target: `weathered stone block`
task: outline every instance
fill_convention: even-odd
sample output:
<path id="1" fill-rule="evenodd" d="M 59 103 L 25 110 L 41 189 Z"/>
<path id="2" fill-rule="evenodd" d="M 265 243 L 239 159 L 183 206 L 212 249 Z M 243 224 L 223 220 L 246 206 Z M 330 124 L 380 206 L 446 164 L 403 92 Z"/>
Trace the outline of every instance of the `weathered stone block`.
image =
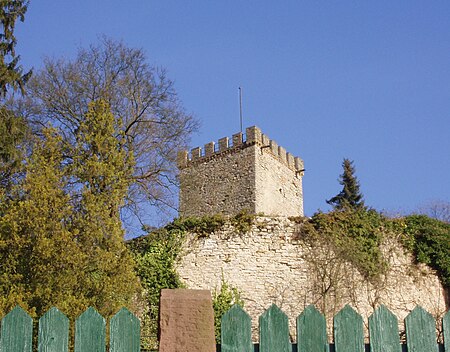
<path id="1" fill-rule="evenodd" d="M 210 290 L 169 289 L 163 289 L 161 292 L 160 307 L 160 352 L 186 352 L 190 351 L 203 352 L 215 352 L 214 316 Z"/>

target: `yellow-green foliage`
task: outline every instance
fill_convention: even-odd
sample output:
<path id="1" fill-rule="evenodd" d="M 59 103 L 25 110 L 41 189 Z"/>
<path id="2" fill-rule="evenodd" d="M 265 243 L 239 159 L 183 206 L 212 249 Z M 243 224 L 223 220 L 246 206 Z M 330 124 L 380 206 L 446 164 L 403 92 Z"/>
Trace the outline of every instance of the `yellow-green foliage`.
<path id="1" fill-rule="evenodd" d="M 160 290 L 166 288 L 178 288 L 183 286 L 175 269 L 175 264 L 181 248 L 185 234 L 181 224 L 178 226 L 179 221 L 177 220 L 165 227 L 152 232 L 147 235 L 132 240 L 126 243 L 134 258 L 136 264 L 135 269 L 144 290 L 143 295 L 145 309 L 145 313 L 141 323 L 142 334 L 141 347 L 145 349 L 157 349 L 157 339 L 159 308 Z"/>
<path id="2" fill-rule="evenodd" d="M 214 319 L 215 333 L 216 343 L 220 345 L 221 337 L 221 318 L 232 306 L 236 304 L 244 308 L 244 302 L 241 298 L 241 294 L 239 290 L 235 287 L 229 284 L 222 277 L 221 285 L 220 289 L 215 289 L 213 293 L 213 301 Z"/>
<path id="3" fill-rule="evenodd" d="M 119 215 L 119 208 L 123 203 L 128 187 L 132 160 L 113 133 L 114 120 L 106 103 L 100 101 L 91 104 L 87 115 L 80 125 L 74 150 L 70 154 L 76 156 L 71 160 L 65 158 L 67 145 L 55 129 L 46 129 L 42 140 L 37 141 L 30 157 L 26 160 L 25 177 L 15 185 L 12 200 L 2 207 L 0 222 L 0 316 L 10 310 L 13 305 L 20 304 L 34 314 L 40 316 L 52 306 L 56 306 L 70 317 L 75 317 L 90 305 L 95 306 L 105 317 L 114 314 L 120 307 L 129 303 L 138 286 L 138 282 L 133 270 L 133 262 L 123 242 L 123 231 Z"/>

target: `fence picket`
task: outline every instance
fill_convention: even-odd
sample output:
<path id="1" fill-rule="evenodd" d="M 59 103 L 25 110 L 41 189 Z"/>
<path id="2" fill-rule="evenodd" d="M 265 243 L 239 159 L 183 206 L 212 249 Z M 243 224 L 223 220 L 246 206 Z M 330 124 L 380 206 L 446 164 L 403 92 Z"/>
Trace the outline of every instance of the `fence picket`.
<path id="1" fill-rule="evenodd" d="M 0 351 L 17 352 L 32 352 L 32 338 L 33 322 L 31 317 L 20 307 L 16 306 L 13 310 L 6 315 L 2 320 L 1 330 Z"/>
<path id="2" fill-rule="evenodd" d="M 221 317 L 221 352 L 253 352 L 253 348 L 251 336 L 251 317 L 238 305 L 234 305 Z"/>
<path id="3" fill-rule="evenodd" d="M 287 315 L 283 312 L 273 303 L 272 306 L 261 315 L 259 319 L 260 339 L 260 352 L 289 352 L 290 348 L 288 321 Z"/>
<path id="4" fill-rule="evenodd" d="M 436 340 L 435 321 L 433 317 L 421 307 L 417 306 L 405 319 L 406 329 L 406 335 L 408 350 L 408 352 L 437 352 L 438 348 Z"/>
<path id="5" fill-rule="evenodd" d="M 140 352 L 140 321 L 130 312 L 126 308 L 122 308 L 110 321 L 110 352 Z"/>
<path id="6" fill-rule="evenodd" d="M 105 343 L 105 320 L 94 308 L 90 307 L 77 318 L 75 325 L 75 352 L 105 352 L 106 348 Z"/>
<path id="7" fill-rule="evenodd" d="M 69 319 L 56 308 L 54 306 L 42 316 L 39 321 L 38 344 L 38 352 L 68 352 L 69 325 Z"/>
<path id="8" fill-rule="evenodd" d="M 450 310 L 445 314 L 442 320 L 444 343 L 437 345 L 435 319 L 418 305 L 405 319 L 407 344 L 407 352 L 450 352 Z M 23 309 L 17 306 L 1 320 L 0 335 L 0 352 L 33 352 L 33 320 Z M 235 305 L 222 316 L 221 345 L 221 352 L 252 352 L 257 349 L 252 345 L 251 318 L 241 307 Z M 290 352 L 292 348 L 289 338 L 288 318 L 276 305 L 272 305 L 259 318 L 260 345 L 258 351 L 263 352 Z M 327 341 L 326 324 L 325 317 L 311 304 L 297 318 L 297 352 L 328 352 L 330 348 Z M 376 309 L 369 319 L 370 352 L 400 352 L 404 350 L 400 344 L 398 332 L 398 319 L 383 305 Z M 364 352 L 363 321 L 361 316 L 347 304 L 334 318 L 334 352 Z M 68 352 L 69 336 L 69 319 L 56 308 L 52 308 L 39 319 L 38 343 L 37 348 L 38 352 Z M 106 341 L 105 319 L 91 306 L 75 321 L 75 352 L 106 352 L 105 339 Z M 110 344 L 109 352 L 140 352 L 140 321 L 124 307 L 110 321 Z"/>
<path id="9" fill-rule="evenodd" d="M 398 321 L 394 314 L 387 309 L 384 305 L 380 305 L 369 318 L 369 328 L 371 352 L 400 352 L 401 348 L 398 329 Z"/>
<path id="10" fill-rule="evenodd" d="M 444 315 L 443 320 L 443 329 L 445 352 L 450 352 L 450 310 Z"/>
<path id="11" fill-rule="evenodd" d="M 335 352 L 360 352 L 364 351 L 363 319 L 351 306 L 347 305 L 334 317 L 334 330 Z"/>
<path id="12" fill-rule="evenodd" d="M 297 318 L 297 348 L 298 352 L 322 352 L 327 351 L 328 347 L 325 317 L 312 305 L 308 305 L 305 309 Z"/>

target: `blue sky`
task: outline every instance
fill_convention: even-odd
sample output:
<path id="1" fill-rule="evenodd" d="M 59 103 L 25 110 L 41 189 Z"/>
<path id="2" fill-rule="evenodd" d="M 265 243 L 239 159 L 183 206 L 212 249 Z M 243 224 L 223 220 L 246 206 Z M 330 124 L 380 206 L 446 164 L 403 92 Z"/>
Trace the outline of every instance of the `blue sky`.
<path id="1" fill-rule="evenodd" d="M 243 88 L 244 126 L 256 125 L 291 153 L 305 159 L 304 195 L 305 213 L 311 216 L 317 209 L 328 210 L 325 200 L 339 192 L 338 176 L 342 171 L 341 164 L 344 157 L 353 159 L 367 204 L 379 210 L 410 212 L 434 200 L 450 200 L 450 1 L 232 1 L 70 0 L 32 0 L 25 21 L 17 25 L 18 50 L 23 67 L 39 69 L 45 56 L 73 58 L 78 47 L 95 43 L 102 34 L 124 41 L 127 45 L 144 49 L 151 64 L 166 67 L 187 110 L 201 121 L 201 130 L 192 138 L 192 147 L 233 134 L 239 130 L 238 86 Z"/>

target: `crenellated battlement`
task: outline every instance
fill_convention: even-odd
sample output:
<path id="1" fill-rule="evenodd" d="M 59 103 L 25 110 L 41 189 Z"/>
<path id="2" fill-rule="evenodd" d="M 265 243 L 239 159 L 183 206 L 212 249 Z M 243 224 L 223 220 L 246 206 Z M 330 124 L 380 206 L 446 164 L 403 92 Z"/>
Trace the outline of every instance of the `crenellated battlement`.
<path id="1" fill-rule="evenodd" d="M 218 144 L 212 141 L 204 145 L 204 147 L 195 147 L 189 152 L 186 150 L 178 152 L 178 166 L 180 170 L 194 164 L 200 163 L 230 153 L 237 152 L 245 148 L 256 145 L 260 148 L 261 153 L 269 153 L 280 162 L 284 164 L 294 171 L 304 172 L 304 164 L 302 159 L 294 156 L 288 152 L 283 147 L 278 145 L 276 141 L 270 139 L 267 135 L 262 133 L 258 126 L 247 127 L 245 135 L 241 132 L 232 135 L 232 138 L 224 137 L 218 140 Z"/>
<path id="2" fill-rule="evenodd" d="M 200 216 L 220 213 L 232 215 L 244 210 L 256 214 L 260 213 L 277 216 L 303 216 L 303 202 L 302 179 L 304 171 L 303 160 L 289 153 L 266 135 L 257 127 L 253 126 L 246 129 L 245 133 L 236 133 L 231 138 L 227 137 L 222 138 L 215 142 L 210 142 L 201 147 L 194 148 L 190 151 L 181 151 L 178 155 L 180 190 L 179 212 L 181 216 Z"/>

